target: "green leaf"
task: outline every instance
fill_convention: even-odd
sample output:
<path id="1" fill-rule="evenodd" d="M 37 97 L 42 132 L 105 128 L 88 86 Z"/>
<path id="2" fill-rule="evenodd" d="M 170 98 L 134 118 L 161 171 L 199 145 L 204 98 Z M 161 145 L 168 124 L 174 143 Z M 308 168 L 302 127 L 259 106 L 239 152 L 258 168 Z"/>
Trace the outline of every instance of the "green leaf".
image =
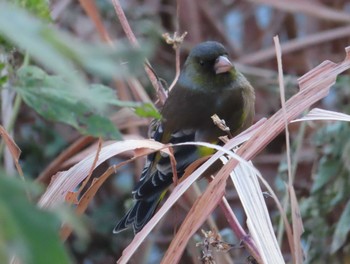
<path id="1" fill-rule="evenodd" d="M 0 263 L 8 263 L 9 258 L 14 254 L 20 259 L 22 263 L 33 264 L 44 264 L 48 263 L 55 264 L 61 264 L 72 263 L 69 258 L 67 253 L 58 235 L 59 226 L 59 221 L 55 216 L 48 212 L 41 210 L 36 206 L 28 202 L 24 189 L 23 183 L 13 178 L 1 175 L 0 182 Z"/>
<path id="2" fill-rule="evenodd" d="M 51 20 L 50 13 L 49 5 L 48 4 L 49 2 L 45 0 L 17 0 L 14 2 L 39 17 L 46 20 Z"/>
<path id="3" fill-rule="evenodd" d="M 0 79 L 0 87 L 5 84 L 8 80 L 8 76 L 1 76 Z"/>
<path id="4" fill-rule="evenodd" d="M 43 35 L 43 32 L 48 31 L 49 27 L 36 18 L 29 14 L 28 12 L 6 2 L 0 2 L 0 33 L 2 33 L 6 39 L 10 41 L 19 47 L 25 50 L 39 62 L 46 66 L 49 69 L 64 76 L 76 84 L 79 88 L 83 88 L 85 83 L 82 75 L 78 72 L 69 59 L 61 54 L 52 44 L 47 41 Z"/>
<path id="5" fill-rule="evenodd" d="M 112 122 L 108 119 L 98 115 L 91 115 L 81 120 L 86 126 L 84 129 L 80 129 L 81 133 L 84 133 L 85 131 L 90 135 L 99 136 L 107 138 L 116 139 L 120 139 L 122 138 L 120 133 L 116 128 Z"/>
<path id="6" fill-rule="evenodd" d="M 144 58 L 151 50 L 150 45 L 143 44 L 141 49 L 126 45 L 119 44 L 113 47 L 102 43 L 90 44 L 80 40 L 68 33 L 50 26 L 36 18 L 27 12 L 7 2 L 0 2 L 0 32 L 6 39 L 24 50 L 47 69 L 61 76 L 71 84 L 72 90 L 81 100 L 86 101 L 90 104 L 94 104 L 96 108 L 103 110 L 104 105 L 99 103 L 88 91 L 89 87 L 85 78 L 83 71 L 84 70 L 91 74 L 110 79 L 118 77 L 124 78 L 128 76 L 133 75 L 142 69 Z"/>
<path id="7" fill-rule="evenodd" d="M 94 45 L 83 42 L 65 32 L 44 28 L 41 33 L 42 37 L 60 53 L 72 61 L 77 66 L 82 68 L 90 73 L 104 78 L 111 79 L 116 77 L 123 78 L 139 73 L 143 66 L 144 57 L 150 52 L 150 46 L 146 44 L 140 49 L 131 46 L 122 42 L 113 48 L 102 43 L 95 43 Z"/>
<path id="8" fill-rule="evenodd" d="M 100 102 L 106 105 L 110 105 L 122 107 L 135 107 L 140 105 L 140 103 L 136 102 L 126 101 L 122 101 L 118 100 L 116 94 L 115 90 L 111 89 L 111 88 L 101 84 L 91 84 L 90 86 L 89 93 L 95 98 L 99 98 Z"/>
<path id="9" fill-rule="evenodd" d="M 101 111 L 92 104 L 83 100 L 73 92 L 73 85 L 58 76 L 53 76 L 47 75 L 44 71 L 37 67 L 31 66 L 21 68 L 18 72 L 18 82 L 15 86 L 16 89 L 26 103 L 46 119 L 66 123 L 76 128 L 79 132 L 97 137 L 104 137 L 116 139 L 120 138 L 120 133 L 109 119 L 104 116 L 108 114 Z M 87 92 L 92 94 L 98 104 L 110 104 L 114 101 L 118 101 L 115 92 L 111 89 L 105 86 L 99 85 L 93 85 Z"/>
<path id="10" fill-rule="evenodd" d="M 318 172 L 316 175 L 316 177 L 311 190 L 314 193 L 318 191 L 328 183 L 336 174 L 339 171 L 340 165 L 339 161 L 331 160 L 322 160 L 319 167 Z"/>
<path id="11" fill-rule="evenodd" d="M 140 106 L 135 108 L 135 113 L 141 117 L 151 117 L 156 119 L 160 119 L 161 118 L 161 114 L 158 111 L 154 106 L 153 104 L 149 103 L 145 103 Z"/>
<path id="12" fill-rule="evenodd" d="M 334 253 L 347 241 L 347 237 L 350 231 L 350 200 L 349 200 L 346 205 L 336 226 L 336 228 L 333 237 L 331 248 L 331 252 Z"/>

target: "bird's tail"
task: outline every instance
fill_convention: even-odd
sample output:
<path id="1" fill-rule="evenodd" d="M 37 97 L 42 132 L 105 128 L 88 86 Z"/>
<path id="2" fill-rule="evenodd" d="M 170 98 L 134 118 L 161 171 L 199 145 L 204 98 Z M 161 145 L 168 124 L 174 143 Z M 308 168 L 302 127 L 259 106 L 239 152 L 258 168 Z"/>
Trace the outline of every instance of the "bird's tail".
<path id="1" fill-rule="evenodd" d="M 132 226 L 135 234 L 139 232 L 147 223 L 152 217 L 159 203 L 165 195 L 166 191 L 164 191 L 151 196 L 147 199 L 141 200 L 136 200 L 135 204 L 117 224 L 112 232 L 115 234 L 119 233 Z"/>

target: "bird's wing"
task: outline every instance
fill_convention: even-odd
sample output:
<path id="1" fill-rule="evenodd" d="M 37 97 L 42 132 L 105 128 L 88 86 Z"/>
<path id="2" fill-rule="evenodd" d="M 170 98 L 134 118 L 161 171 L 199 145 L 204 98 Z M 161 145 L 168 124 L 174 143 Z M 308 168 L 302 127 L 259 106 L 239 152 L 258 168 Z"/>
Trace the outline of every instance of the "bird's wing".
<path id="1" fill-rule="evenodd" d="M 146 199 L 153 196 L 156 193 L 162 193 L 173 181 L 172 166 L 168 155 L 162 152 L 159 152 L 148 155 L 146 163 L 141 175 L 140 180 L 135 187 L 133 193 L 135 200 Z M 176 169 L 178 177 L 180 178 L 187 166 L 199 158 L 196 146 L 181 146 L 172 148 L 176 162 Z M 153 135 L 153 139 L 161 142 L 174 144 L 189 141 L 194 141 L 195 137 L 195 130 L 179 130 L 174 133 L 170 133 L 163 130 L 162 124 L 159 124 Z"/>
<path id="2" fill-rule="evenodd" d="M 118 233 L 126 229 L 130 226 L 133 226 L 134 233 L 138 233 L 143 227 L 152 217 L 159 203 L 165 195 L 167 188 L 171 185 L 173 181 L 172 166 L 169 157 L 165 154 L 158 152 L 147 156 L 147 160 L 138 183 L 135 187 L 133 193 L 134 199 L 136 200 L 134 205 L 118 223 L 114 229 L 114 233 Z M 194 162 L 198 157 L 198 152 L 196 146 L 181 146 L 172 148 L 176 161 L 176 168 L 179 179 L 183 174 L 187 166 Z M 193 141 L 195 136 L 195 131 L 185 130 L 181 130 L 174 133 L 165 133 L 161 124 L 159 124 L 154 133 L 153 138 L 158 141 L 165 143 L 170 143 L 174 144 L 189 141 Z"/>

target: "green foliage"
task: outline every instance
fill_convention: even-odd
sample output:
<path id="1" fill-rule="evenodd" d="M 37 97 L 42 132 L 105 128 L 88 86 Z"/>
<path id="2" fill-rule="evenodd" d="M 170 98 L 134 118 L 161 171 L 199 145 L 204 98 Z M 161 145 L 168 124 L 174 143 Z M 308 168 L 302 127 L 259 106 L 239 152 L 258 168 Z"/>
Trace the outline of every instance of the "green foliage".
<path id="1" fill-rule="evenodd" d="M 22 49 L 47 69 L 58 75 L 49 75 L 44 71 L 37 67 L 26 65 L 17 71 L 17 81 L 14 86 L 26 103 L 46 119 L 65 123 L 71 125 L 83 134 L 108 138 L 119 139 L 120 134 L 108 117 L 108 111 L 112 106 L 123 107 L 133 107 L 140 116 L 160 117 L 159 113 L 154 109 L 153 105 L 119 101 L 113 89 L 100 84 L 88 84 L 85 73 L 91 74 L 107 81 L 111 80 L 116 77 L 125 77 L 137 74 L 142 67 L 145 55 L 149 53 L 150 49 L 148 45 L 143 45 L 142 49 L 133 48 L 128 45 L 121 44 L 114 48 L 101 43 L 89 44 L 80 40 L 66 32 L 50 27 L 24 10 L 5 2 L 0 2 L 0 31 L 6 39 Z M 20 1 L 20 5 L 35 11 L 44 10 L 38 0 Z M 0 79 L 0 84 L 6 80 Z"/>
<path id="2" fill-rule="evenodd" d="M 149 103 L 145 103 L 140 106 L 135 107 L 135 112 L 138 116 L 145 117 L 151 117 L 156 119 L 160 119 L 161 118 L 161 114 L 158 111 L 154 106 L 154 105 Z"/>
<path id="3" fill-rule="evenodd" d="M 49 1 L 43 0 L 15 0 L 14 2 L 18 5 L 22 7 L 31 12 L 38 17 L 46 20 L 50 20 L 51 19 L 50 16 Z"/>
<path id="4" fill-rule="evenodd" d="M 49 2 L 45 0 L 15 0 L 14 3 L 30 12 L 40 18 L 44 20 L 50 21 L 51 20 L 50 13 Z M 8 49 L 10 46 L 6 40 L 2 38 L 1 34 L 0 36 L 0 46 L 6 46 Z"/>
<path id="5" fill-rule="evenodd" d="M 315 180 L 311 190 L 314 194 L 315 193 L 319 191 L 329 183 L 337 174 L 341 164 L 340 165 L 341 161 L 339 160 L 329 160 L 325 157 L 323 157 L 320 161 L 318 171 L 316 175 L 315 176 Z"/>
<path id="6" fill-rule="evenodd" d="M 4 74 L 5 75 L 1 75 L 2 72 L 5 67 L 5 64 L 0 62 L 0 87 L 1 87 L 7 82 L 8 78 L 8 76 Z"/>
<path id="7" fill-rule="evenodd" d="M 305 232 L 304 237 L 309 246 L 307 263 L 323 260 L 324 262 L 317 263 L 334 263 L 336 255 L 331 255 L 338 251 L 344 252 L 350 250 L 346 246 L 346 239 L 350 232 L 350 176 L 350 169 L 349 165 L 350 157 L 350 140 L 349 136 L 350 132 L 350 127 L 348 123 L 342 122 L 337 122 L 328 125 L 318 131 L 315 138 L 315 143 L 318 148 L 320 158 L 318 163 L 310 197 L 301 201 L 301 211 L 304 221 Z"/>
<path id="8" fill-rule="evenodd" d="M 71 263 L 70 259 L 58 235 L 59 226 L 59 219 L 51 213 L 41 210 L 29 202 L 25 191 L 23 182 L 19 182 L 19 180 L 5 176 L 1 172 L 0 180 L 0 263 L 8 263 L 9 259 L 14 255 L 20 259 L 22 263 L 33 264 L 38 264 L 55 263 L 60 264 Z"/>
<path id="9" fill-rule="evenodd" d="M 118 138 L 121 136 L 111 121 L 103 115 L 107 114 L 100 111 L 93 105 L 83 100 L 74 93 L 74 87 L 68 82 L 61 77 L 48 75 L 39 68 L 33 66 L 29 66 L 20 69 L 18 72 L 18 82 L 15 86 L 15 88 L 27 104 L 48 120 L 63 122 L 74 127 L 83 134 L 89 134 L 97 137 L 99 136 L 111 138 Z M 116 96 L 112 89 L 101 85 L 92 85 L 87 92 L 94 96 L 97 101 L 103 102 L 106 106 L 111 103 L 117 104 Z"/>
<path id="10" fill-rule="evenodd" d="M 129 45 L 118 45 L 114 48 L 101 43 L 91 44 L 81 41 L 72 35 L 47 25 L 24 10 L 18 8 L 6 2 L 0 2 L 0 33 L 9 41 L 18 47 L 24 50 L 47 69 L 61 76 L 73 87 L 72 93 L 88 104 L 92 104 L 98 109 L 103 110 L 105 106 L 103 102 L 98 101 L 93 94 L 89 93 L 89 86 L 82 70 L 107 80 L 117 77 L 124 77 L 137 74 L 142 67 L 145 55 L 150 54 L 150 46 L 146 44 L 140 49 L 134 48 Z"/>
<path id="11" fill-rule="evenodd" d="M 333 253 L 340 249 L 346 242 L 347 237 L 350 231 L 350 201 L 349 199 L 342 213 L 338 223 L 337 223 L 335 231 L 333 237 L 331 248 L 331 252 Z"/>
<path id="12" fill-rule="evenodd" d="M 121 135 L 112 122 L 105 116 L 108 116 L 108 111 L 102 111 L 94 105 L 87 102 L 76 96 L 73 85 L 68 82 L 59 76 L 49 75 L 39 68 L 34 66 L 26 66 L 17 71 L 17 82 L 14 87 L 26 103 L 46 119 L 53 121 L 66 123 L 74 127 L 82 134 L 108 138 L 119 139 Z M 87 92 L 107 108 L 114 106 L 135 108 L 135 112 L 141 116 L 146 117 L 161 118 L 159 113 L 152 104 L 144 104 L 133 102 L 126 102 L 118 100 L 114 90 L 106 86 L 99 84 L 92 84 Z"/>

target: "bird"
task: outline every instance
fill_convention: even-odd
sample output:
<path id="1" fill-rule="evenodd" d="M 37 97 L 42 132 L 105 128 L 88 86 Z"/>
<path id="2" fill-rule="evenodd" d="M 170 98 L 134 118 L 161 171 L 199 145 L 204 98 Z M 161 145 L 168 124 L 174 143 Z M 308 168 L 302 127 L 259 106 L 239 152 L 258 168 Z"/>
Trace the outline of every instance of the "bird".
<path id="1" fill-rule="evenodd" d="M 175 86 L 170 92 L 160 112 L 162 117 L 155 126 L 152 137 L 155 140 L 167 144 L 173 144 L 191 141 L 201 141 L 213 143 L 219 143 L 218 137 L 226 135 L 226 133 L 215 125 L 211 118 L 215 114 L 225 121 L 226 126 L 230 129 L 232 137 L 247 128 L 252 124 L 255 112 L 255 93 L 252 86 L 242 73 L 237 70 L 230 60 L 227 50 L 221 43 L 214 41 L 205 41 L 195 46 L 190 52 L 181 70 L 178 81 Z M 161 151 L 147 155 L 146 163 L 139 180 L 132 192 L 134 203 L 114 228 L 113 233 L 117 233 L 132 227 L 135 234 L 141 231 L 155 213 L 160 202 L 164 197 L 168 189 L 173 182 L 173 172 L 169 156 Z M 206 151 L 197 146 L 184 145 L 173 148 L 176 165 L 177 178 L 181 178 L 186 168 L 192 163 L 203 156 Z"/>

